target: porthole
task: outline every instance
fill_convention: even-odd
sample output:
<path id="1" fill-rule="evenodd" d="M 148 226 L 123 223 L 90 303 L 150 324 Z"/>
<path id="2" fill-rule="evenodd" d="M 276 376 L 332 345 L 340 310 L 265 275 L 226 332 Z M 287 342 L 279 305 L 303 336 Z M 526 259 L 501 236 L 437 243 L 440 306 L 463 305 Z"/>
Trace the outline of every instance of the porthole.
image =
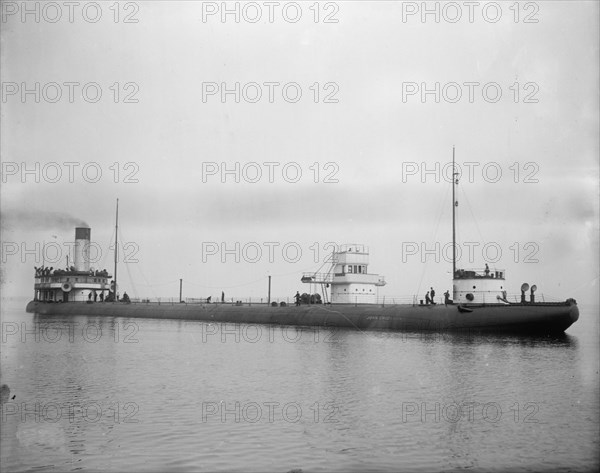
<path id="1" fill-rule="evenodd" d="M 467 300 L 472 301 L 474 300 L 474 295 L 471 293 L 470 293 L 466 294 L 466 296 Z"/>

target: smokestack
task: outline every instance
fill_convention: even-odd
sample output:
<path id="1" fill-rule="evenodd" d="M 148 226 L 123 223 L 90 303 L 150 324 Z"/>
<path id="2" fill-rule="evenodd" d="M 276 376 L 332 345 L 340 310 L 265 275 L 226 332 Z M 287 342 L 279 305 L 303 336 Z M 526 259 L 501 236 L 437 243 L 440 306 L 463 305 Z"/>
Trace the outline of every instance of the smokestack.
<path id="1" fill-rule="evenodd" d="M 74 262 L 75 271 L 89 272 L 90 268 L 89 254 L 90 250 L 91 229 L 84 227 L 76 227 L 75 230 Z"/>

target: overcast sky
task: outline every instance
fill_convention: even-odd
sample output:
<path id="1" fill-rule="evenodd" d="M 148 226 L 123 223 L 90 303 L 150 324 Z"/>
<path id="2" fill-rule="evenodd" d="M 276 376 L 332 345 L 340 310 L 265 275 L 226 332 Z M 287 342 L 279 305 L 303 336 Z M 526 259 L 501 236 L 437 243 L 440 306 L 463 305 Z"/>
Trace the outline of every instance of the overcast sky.
<path id="1" fill-rule="evenodd" d="M 300 283 L 301 272 L 317 270 L 329 250 L 326 243 L 362 243 L 370 247 L 370 272 L 385 275 L 388 283 L 379 293 L 388 297 L 423 295 L 431 285 L 440 294 L 451 287 L 450 252 L 435 252 L 451 242 L 451 184 L 443 178 L 456 146 L 456 161 L 464 171 L 458 188 L 458 237 L 464 251 L 459 267 L 506 269 L 508 291 L 515 294 L 523 281 L 538 285 L 539 292 L 556 298 L 598 303 L 599 66 L 598 2 L 590 1 L 487 2 L 478 2 L 471 11 L 464 2 L 428 2 L 431 13 L 422 16 L 422 2 L 284 2 L 272 7 L 265 3 L 227 2 L 231 13 L 221 17 L 221 2 L 168 1 L 99 2 L 100 9 L 84 1 L 72 11 L 64 4 L 27 3 L 32 13 L 23 14 L 21 2 L 1 2 L 2 136 L 2 297 L 33 295 L 33 267 L 42 263 L 36 244 L 62 245 L 61 268 L 76 225 L 86 223 L 104 254 L 94 266 L 113 270 L 108 244 L 114 236 L 115 201 L 120 198 L 120 238 L 131 263 L 119 265 L 120 288 L 137 297 L 178 297 L 179 278 L 184 278 L 184 296 L 266 297 L 267 275 L 272 275 L 274 297 L 288 297 L 308 289 Z"/>

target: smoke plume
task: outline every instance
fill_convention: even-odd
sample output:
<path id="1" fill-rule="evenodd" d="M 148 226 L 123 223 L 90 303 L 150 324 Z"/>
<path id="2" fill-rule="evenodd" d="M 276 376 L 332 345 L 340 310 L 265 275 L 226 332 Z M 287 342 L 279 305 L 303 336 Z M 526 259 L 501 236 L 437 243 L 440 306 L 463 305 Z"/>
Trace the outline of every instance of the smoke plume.
<path id="1" fill-rule="evenodd" d="M 29 210 L 11 210 L 0 213 L 0 219 L 4 230 L 46 230 L 50 229 L 53 230 L 66 231 L 73 230 L 74 227 L 90 227 L 87 223 L 81 219 L 72 216 L 64 212 Z"/>

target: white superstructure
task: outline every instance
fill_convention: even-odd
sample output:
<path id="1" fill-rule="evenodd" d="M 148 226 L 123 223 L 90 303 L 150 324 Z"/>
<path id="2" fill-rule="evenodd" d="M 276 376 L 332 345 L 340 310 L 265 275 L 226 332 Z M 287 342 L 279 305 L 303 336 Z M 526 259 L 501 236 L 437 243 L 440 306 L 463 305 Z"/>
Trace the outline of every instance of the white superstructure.
<path id="1" fill-rule="evenodd" d="M 505 288 L 505 270 L 490 270 L 487 268 L 484 270 L 456 270 L 453 280 L 453 299 L 455 303 L 464 304 L 497 303 L 506 301 L 507 294 Z"/>
<path id="2" fill-rule="evenodd" d="M 363 304 L 373 304 L 377 303 L 378 288 L 386 284 L 384 277 L 376 274 L 368 273 L 369 257 L 368 248 L 361 244 L 345 244 L 332 254 L 328 262 L 332 263 L 327 273 L 305 273 L 302 278 L 302 282 L 312 284 L 321 284 L 326 302 L 329 300 L 332 304 L 340 303 Z"/>
<path id="3" fill-rule="evenodd" d="M 91 228 L 77 227 L 75 231 L 75 239 L 73 261 L 73 265 L 64 269 L 55 269 L 51 267 L 35 268 L 34 300 L 52 302 L 71 302 L 75 301 L 86 302 L 93 302 L 106 297 L 111 289 L 109 280 L 111 277 L 106 270 L 95 270 L 90 267 L 90 248 Z"/>

